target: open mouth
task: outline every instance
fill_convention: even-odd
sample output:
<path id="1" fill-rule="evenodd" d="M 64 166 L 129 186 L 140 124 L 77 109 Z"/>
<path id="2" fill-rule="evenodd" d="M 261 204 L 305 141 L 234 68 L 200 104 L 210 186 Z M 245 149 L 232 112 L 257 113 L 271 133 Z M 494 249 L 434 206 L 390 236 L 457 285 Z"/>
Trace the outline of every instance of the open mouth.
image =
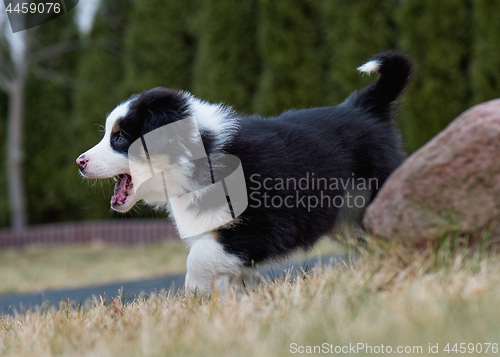
<path id="1" fill-rule="evenodd" d="M 116 182 L 114 189 L 114 194 L 111 199 L 111 206 L 116 207 L 125 204 L 127 198 L 131 193 L 133 187 L 132 178 L 129 174 L 120 174 L 114 178 Z"/>

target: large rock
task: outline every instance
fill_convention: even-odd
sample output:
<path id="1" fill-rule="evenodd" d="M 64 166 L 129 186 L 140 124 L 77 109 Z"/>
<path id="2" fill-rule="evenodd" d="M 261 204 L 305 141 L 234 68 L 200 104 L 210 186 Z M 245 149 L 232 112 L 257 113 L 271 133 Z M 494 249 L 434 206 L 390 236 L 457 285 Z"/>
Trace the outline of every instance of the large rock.
<path id="1" fill-rule="evenodd" d="M 364 219 L 365 228 L 373 235 L 390 239 L 401 239 L 410 243 L 420 245 L 440 237 L 450 232 L 462 232 L 475 239 L 480 239 L 489 231 L 493 237 L 500 238 L 500 98 L 473 107 L 459 116 L 444 130 L 411 156 L 391 175 L 367 210 Z"/>

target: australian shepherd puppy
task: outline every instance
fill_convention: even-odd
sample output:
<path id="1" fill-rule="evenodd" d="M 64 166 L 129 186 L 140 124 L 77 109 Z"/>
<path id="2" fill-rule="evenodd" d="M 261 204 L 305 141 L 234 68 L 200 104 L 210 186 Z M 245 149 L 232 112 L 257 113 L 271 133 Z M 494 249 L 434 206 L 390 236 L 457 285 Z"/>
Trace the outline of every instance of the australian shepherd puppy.
<path id="1" fill-rule="evenodd" d="M 140 200 L 169 211 L 190 250 L 187 262 L 186 288 L 189 292 L 210 293 L 214 283 L 222 289 L 228 280 L 242 278 L 253 265 L 284 256 L 300 248 L 306 249 L 331 232 L 350 208 L 363 211 L 387 178 L 400 164 L 404 157 L 399 134 L 393 124 L 394 103 L 408 83 L 412 65 L 407 57 L 395 50 L 379 54 L 357 69 L 363 73 L 379 72 L 379 78 L 367 87 L 352 94 L 341 105 L 287 111 L 278 116 L 265 118 L 255 115 L 239 115 L 229 106 L 206 103 L 186 92 L 162 88 L 155 88 L 134 96 L 114 109 L 107 118 L 104 137 L 98 144 L 77 158 L 80 172 L 86 178 L 115 178 L 116 182 L 110 208 L 119 212 L 127 212 Z M 355 220 L 359 224 L 362 217 L 358 215 Z"/>

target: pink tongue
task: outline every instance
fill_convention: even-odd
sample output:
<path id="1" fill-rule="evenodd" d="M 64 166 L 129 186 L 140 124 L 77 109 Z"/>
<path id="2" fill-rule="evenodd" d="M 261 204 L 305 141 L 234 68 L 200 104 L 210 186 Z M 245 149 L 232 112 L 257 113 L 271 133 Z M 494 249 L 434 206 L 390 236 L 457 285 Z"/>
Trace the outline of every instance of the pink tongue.
<path id="1" fill-rule="evenodd" d="M 128 175 L 120 175 L 117 182 L 115 183 L 114 194 L 111 199 L 111 205 L 122 205 L 126 199 L 128 195 L 128 191 L 127 187 L 130 183 L 130 176 Z"/>

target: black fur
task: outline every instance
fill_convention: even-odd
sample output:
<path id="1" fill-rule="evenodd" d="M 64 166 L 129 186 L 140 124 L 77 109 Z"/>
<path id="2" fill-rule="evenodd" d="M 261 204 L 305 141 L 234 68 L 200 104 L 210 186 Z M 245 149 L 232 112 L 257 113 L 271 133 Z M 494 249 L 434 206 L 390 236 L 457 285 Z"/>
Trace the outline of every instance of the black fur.
<path id="1" fill-rule="evenodd" d="M 112 148 L 120 153 L 127 154 L 129 148 L 132 143 L 143 135 L 155 129 L 168 124 L 185 118 L 188 111 L 188 107 L 187 98 L 177 91 L 164 88 L 158 87 L 144 92 L 140 95 L 134 95 L 129 99 L 130 103 L 129 110 L 127 114 L 117 122 L 120 128 L 120 132 L 112 134 L 110 138 Z M 125 140 L 121 142 L 116 142 L 119 137 Z"/>
<path id="2" fill-rule="evenodd" d="M 241 129 L 225 150 L 241 159 L 249 195 L 261 195 L 265 192 L 271 197 L 294 195 L 297 191 L 257 189 L 258 185 L 252 181 L 259 181 L 262 185 L 265 178 L 302 178 L 314 174 L 318 178 L 375 178 L 379 186 L 373 186 L 369 200 L 373 200 L 378 190 L 388 177 L 401 163 L 405 156 L 401 148 L 401 139 L 391 120 L 394 101 L 407 85 L 411 70 L 410 61 L 402 54 L 390 50 L 372 58 L 381 61 L 380 79 L 358 93 L 354 93 L 340 106 L 289 111 L 272 118 L 247 117 L 241 120 Z M 241 223 L 233 229 L 219 229 L 220 241 L 227 251 L 241 257 L 247 266 L 272 258 L 285 255 L 299 247 L 306 248 L 311 246 L 320 238 L 331 231 L 338 219 L 339 210 L 334 207 L 319 207 L 309 210 L 304 207 L 261 208 L 252 206 L 251 196 L 249 206 L 241 217 Z M 299 190 L 302 196 L 321 198 L 321 189 Z M 323 194 L 331 197 L 344 196 L 344 189 L 334 190 L 324 190 Z M 250 179 L 254 173 L 260 174 Z"/>
<path id="3" fill-rule="evenodd" d="M 220 242 L 226 251 L 241 258 L 246 266 L 268 259 L 285 255 L 298 248 L 309 248 L 322 236 L 330 232 L 338 221 L 340 209 L 332 205 L 313 208 L 295 204 L 291 207 L 258 207 L 255 197 L 260 196 L 262 205 L 264 193 L 271 197 L 305 196 L 306 198 L 339 197 L 333 200 L 338 203 L 347 193 L 345 188 L 333 188 L 283 189 L 274 187 L 268 190 L 263 187 L 264 181 L 276 183 L 279 178 L 299 180 L 306 177 L 343 180 L 373 179 L 376 183 L 367 194 L 367 203 L 374 198 L 378 190 L 387 178 L 400 164 L 404 157 L 399 134 L 393 125 L 391 116 L 395 101 L 407 85 L 411 68 L 409 60 L 400 53 L 389 51 L 373 57 L 381 63 L 379 79 L 358 93 L 354 93 L 343 103 L 337 106 L 288 111 L 276 117 L 264 118 L 257 116 L 239 117 L 240 129 L 224 147 L 215 147 L 213 133 L 202 132 L 206 153 L 211 154 L 222 152 L 236 156 L 241 160 L 249 197 L 249 206 L 234 225 L 218 229 L 217 233 Z M 134 98 L 129 112 L 120 122 L 125 144 L 112 143 L 115 150 L 125 153 L 131 143 L 144 133 L 190 115 L 186 94 L 161 88 L 155 88 Z"/>

